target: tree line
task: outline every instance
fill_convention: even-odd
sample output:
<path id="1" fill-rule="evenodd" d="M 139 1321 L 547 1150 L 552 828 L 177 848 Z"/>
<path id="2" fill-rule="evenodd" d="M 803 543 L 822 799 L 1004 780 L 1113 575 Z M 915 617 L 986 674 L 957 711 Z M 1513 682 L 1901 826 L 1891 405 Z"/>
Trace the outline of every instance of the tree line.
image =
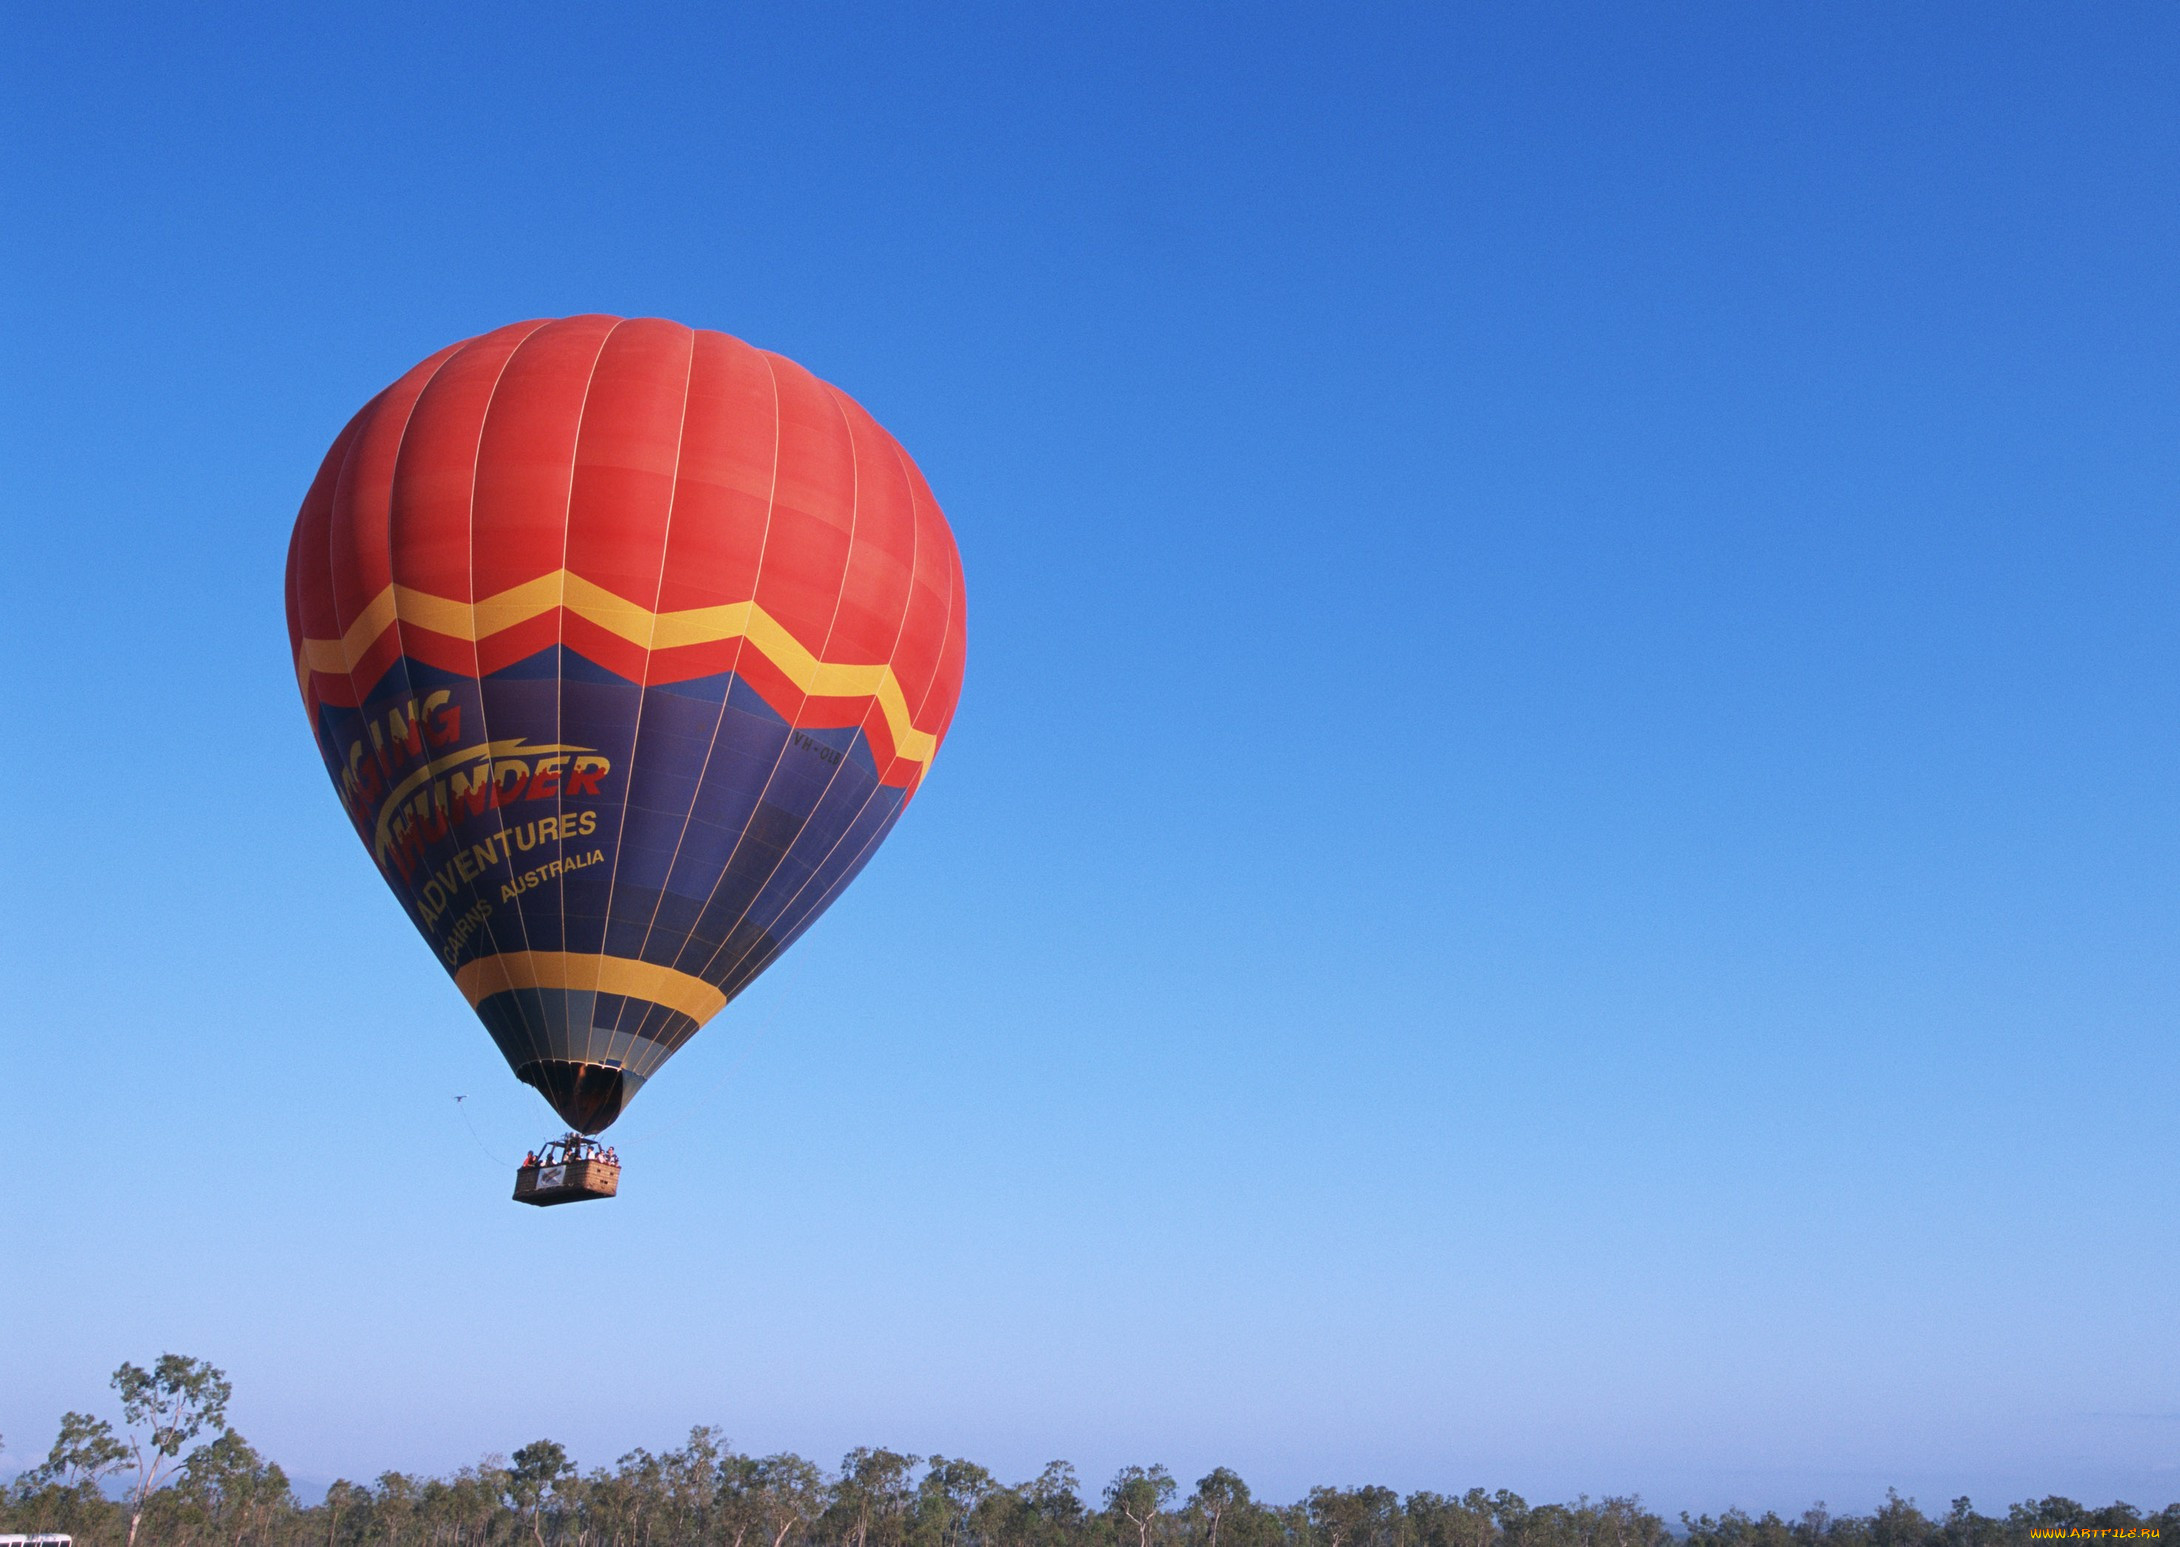
<path id="1" fill-rule="evenodd" d="M 736 1452 L 715 1427 L 697 1427 L 678 1449 L 629 1451 L 613 1466 L 580 1470 L 561 1444 L 543 1438 L 439 1478 L 384 1472 L 374 1482 L 335 1481 L 318 1504 L 301 1504 L 287 1476 L 225 1422 L 231 1383 L 207 1362 L 168 1354 L 149 1369 L 124 1363 L 112 1378 L 120 1420 L 69 1411 L 46 1461 L 18 1475 L 0 1502 L 0 1532 L 71 1534 L 79 1547 L 1668 1547 L 2019 1547 L 2059 1539 L 2180 1543 L 2180 1503 L 2150 1515 L 2122 1502 L 2094 1508 L 2053 1496 L 1984 1515 L 1964 1497 L 1936 1516 L 1894 1493 L 1870 1516 L 1830 1515 L 1821 1504 L 1790 1521 L 1775 1513 L 1681 1516 L 1675 1528 L 1633 1496 L 1533 1505 L 1507 1490 L 1401 1494 L 1383 1486 L 1315 1487 L 1294 1503 L 1261 1501 L 1234 1471 L 1216 1467 L 1185 1492 L 1164 1466 L 1126 1466 L 1093 1493 L 1064 1460 L 1012 1485 L 970 1460 L 858 1447 L 831 1470 L 791 1452 L 757 1457 Z"/>

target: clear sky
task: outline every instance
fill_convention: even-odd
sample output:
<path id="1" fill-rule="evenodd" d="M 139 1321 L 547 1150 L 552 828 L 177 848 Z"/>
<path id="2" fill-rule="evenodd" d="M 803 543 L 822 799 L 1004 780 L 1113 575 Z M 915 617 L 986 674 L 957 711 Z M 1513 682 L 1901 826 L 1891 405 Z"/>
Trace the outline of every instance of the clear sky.
<path id="1" fill-rule="evenodd" d="M 548 1434 L 593 1464 L 713 1421 L 750 1450 L 964 1452 L 1015 1478 L 1048 1460 L 1233 1467 L 1274 1498 L 1316 1482 L 1642 1493 L 1657 1507 L 1870 1508 L 1889 1482 L 1921 1498 L 2180 1498 L 2180 1180 L 2176 1180 L 2180 494 L 2180 12 L 2167 5 L 771 6 L 129 6 L 15 7 L 0 60 L 0 508 L 6 648 L 0 1073 L 14 1158 L 0 1211 L 0 1467 L 32 1461 L 117 1362 L 181 1350 L 230 1370 L 242 1432 L 304 1478 L 447 1467 Z M 613 1134 L 631 1168 L 615 1204 L 535 1212 L 509 1203 L 510 1162 L 553 1131 L 389 898 L 336 808 L 295 697 L 280 600 L 287 529 L 324 447 L 365 398 L 437 346 L 523 316 L 656 313 L 783 351 L 861 399 L 920 460 L 961 541 L 972 611 L 963 708 L 923 795 L 848 898 L 651 1086 Z"/>

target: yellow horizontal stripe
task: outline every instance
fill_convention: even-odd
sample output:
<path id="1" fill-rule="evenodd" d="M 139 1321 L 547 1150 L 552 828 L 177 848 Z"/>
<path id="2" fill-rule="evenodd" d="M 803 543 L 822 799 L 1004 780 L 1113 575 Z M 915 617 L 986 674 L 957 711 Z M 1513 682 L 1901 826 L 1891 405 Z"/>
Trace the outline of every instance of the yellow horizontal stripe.
<path id="1" fill-rule="evenodd" d="M 726 996 L 701 978 L 637 959 L 544 951 L 508 952 L 471 961 L 458 970 L 454 980 L 473 1008 L 491 995 L 517 988 L 590 990 L 641 999 L 666 1006 L 704 1023 L 727 1004 Z"/>
<path id="2" fill-rule="evenodd" d="M 310 671 L 345 674 L 398 619 L 442 635 L 475 643 L 561 606 L 636 646 L 655 650 L 744 638 L 806 695 L 876 699 L 886 719 L 899 755 L 927 765 L 936 749 L 936 738 L 913 724 L 903 689 L 890 665 L 829 662 L 818 659 L 783 625 L 753 601 L 655 613 L 563 568 L 471 604 L 392 584 L 368 605 L 340 639 L 305 639 L 298 656 L 299 674 Z"/>

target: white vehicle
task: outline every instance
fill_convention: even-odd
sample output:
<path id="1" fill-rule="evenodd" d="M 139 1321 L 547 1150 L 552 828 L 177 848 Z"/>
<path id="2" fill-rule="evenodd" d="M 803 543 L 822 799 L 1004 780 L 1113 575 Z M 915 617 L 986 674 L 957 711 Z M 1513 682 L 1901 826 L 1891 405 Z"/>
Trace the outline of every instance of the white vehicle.
<path id="1" fill-rule="evenodd" d="M 65 1534 L 0 1534 L 0 1547 L 73 1547 L 72 1536 Z"/>

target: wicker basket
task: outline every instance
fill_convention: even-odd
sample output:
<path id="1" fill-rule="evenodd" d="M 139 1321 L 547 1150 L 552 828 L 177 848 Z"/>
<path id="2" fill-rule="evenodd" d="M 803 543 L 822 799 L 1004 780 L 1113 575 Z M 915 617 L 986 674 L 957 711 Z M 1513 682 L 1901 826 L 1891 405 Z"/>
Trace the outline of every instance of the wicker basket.
<path id="1" fill-rule="evenodd" d="M 620 1165 L 596 1158 L 549 1165 L 527 1165 L 519 1168 L 513 1196 L 515 1201 L 542 1206 L 614 1197 L 617 1193 Z"/>

